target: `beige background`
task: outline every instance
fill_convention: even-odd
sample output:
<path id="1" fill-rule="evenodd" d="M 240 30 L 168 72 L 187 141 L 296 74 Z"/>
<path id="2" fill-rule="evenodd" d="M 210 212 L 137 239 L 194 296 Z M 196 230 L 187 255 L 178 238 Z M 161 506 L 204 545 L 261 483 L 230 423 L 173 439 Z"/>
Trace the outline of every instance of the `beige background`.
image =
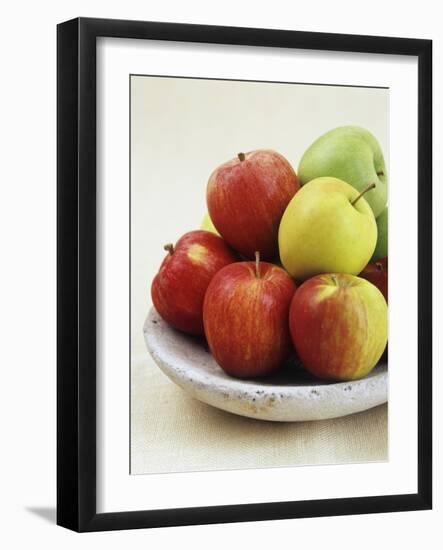
<path id="1" fill-rule="evenodd" d="M 176 241 L 184 232 L 197 228 L 205 212 L 205 190 L 207 179 L 213 168 L 239 152 L 260 148 L 272 148 L 283 154 L 296 169 L 303 152 L 316 137 L 336 126 L 351 124 L 364 126 L 376 136 L 388 158 L 388 90 L 305 85 L 214 81 L 134 76 L 131 80 L 131 453 L 131 472 L 137 474 L 238 468 L 386 460 L 387 456 L 387 406 L 382 406 L 363 413 L 336 420 L 287 424 L 260 422 L 228 414 L 191 399 L 163 375 L 147 353 L 143 339 L 142 326 L 150 305 L 150 284 L 164 255 L 163 243 Z"/>

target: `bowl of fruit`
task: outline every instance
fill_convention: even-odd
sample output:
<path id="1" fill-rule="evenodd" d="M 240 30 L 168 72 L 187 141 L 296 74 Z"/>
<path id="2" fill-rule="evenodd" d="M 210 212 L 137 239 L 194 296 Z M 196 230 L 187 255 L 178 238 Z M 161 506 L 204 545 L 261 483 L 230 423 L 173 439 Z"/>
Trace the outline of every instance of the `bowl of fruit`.
<path id="1" fill-rule="evenodd" d="M 231 413 L 267 421 L 302 421 L 328 419 L 363 411 L 386 402 L 388 397 L 387 348 L 388 326 L 387 300 L 387 173 L 381 149 L 374 137 L 365 129 L 348 126 L 332 130 L 315 141 L 304 154 L 296 172 L 282 154 L 266 149 L 243 153 L 216 168 L 209 177 L 206 194 L 208 213 L 201 229 L 188 232 L 175 243 L 165 244 L 165 258 L 151 284 L 152 307 L 143 328 L 147 348 L 159 368 L 175 383 L 194 398 Z"/>

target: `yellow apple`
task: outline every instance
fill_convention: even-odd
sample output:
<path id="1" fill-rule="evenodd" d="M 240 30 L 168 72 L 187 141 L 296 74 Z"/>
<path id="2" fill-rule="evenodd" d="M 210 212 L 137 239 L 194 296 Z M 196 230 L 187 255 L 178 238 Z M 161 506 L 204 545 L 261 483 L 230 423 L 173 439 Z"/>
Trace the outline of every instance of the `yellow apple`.
<path id="1" fill-rule="evenodd" d="M 332 177 L 321 177 L 313 180 L 302 187 L 289 203 L 282 217 L 279 229 L 279 250 L 281 262 L 290 275 L 299 280 L 304 280 L 312 276 L 323 273 L 344 273 L 356 275 L 362 271 L 372 256 L 377 242 L 377 225 L 371 208 L 363 196 L 355 188 L 343 181 Z"/>
<path id="2" fill-rule="evenodd" d="M 206 213 L 203 219 L 201 224 L 200 229 L 208 231 L 214 233 L 214 234 L 219 235 L 219 233 L 215 227 L 209 215 L 209 213 Z"/>

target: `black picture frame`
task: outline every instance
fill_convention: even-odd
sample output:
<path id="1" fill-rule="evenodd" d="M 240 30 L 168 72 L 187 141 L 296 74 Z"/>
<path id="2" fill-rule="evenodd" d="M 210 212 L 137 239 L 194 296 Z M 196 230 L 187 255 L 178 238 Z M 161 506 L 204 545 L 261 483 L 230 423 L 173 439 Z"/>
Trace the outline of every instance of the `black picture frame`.
<path id="1" fill-rule="evenodd" d="M 57 233 L 57 349 L 57 524 L 78 531 L 92 531 L 326 516 L 430 509 L 432 505 L 432 156 L 432 40 L 333 34 L 152 22 L 79 18 L 59 24 L 57 30 Z M 107 513 L 96 512 L 96 186 L 96 41 L 97 37 L 107 37 L 287 48 L 416 56 L 418 60 L 418 355 L 418 492 L 414 494 L 317 500 Z"/>

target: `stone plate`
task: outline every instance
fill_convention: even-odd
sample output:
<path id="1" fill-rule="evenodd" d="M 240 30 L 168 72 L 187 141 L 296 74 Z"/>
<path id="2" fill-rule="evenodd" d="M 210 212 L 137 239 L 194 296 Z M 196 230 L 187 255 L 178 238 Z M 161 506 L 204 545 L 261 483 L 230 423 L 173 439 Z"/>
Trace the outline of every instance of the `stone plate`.
<path id="1" fill-rule="evenodd" d="M 226 374 L 218 365 L 209 351 L 203 338 L 192 337 L 181 333 L 171 328 L 152 307 L 144 324 L 144 336 L 147 347 L 155 362 L 168 377 L 191 396 L 214 407 L 236 414 L 256 419 L 272 421 L 303 421 L 329 419 L 344 416 L 366 410 L 386 402 L 388 377 L 386 364 L 380 364 L 364 379 L 342 383 L 334 383 L 324 382 L 309 375 L 295 358 L 290 359 L 282 368 L 279 373 L 266 378 L 246 380 L 236 379 Z"/>

